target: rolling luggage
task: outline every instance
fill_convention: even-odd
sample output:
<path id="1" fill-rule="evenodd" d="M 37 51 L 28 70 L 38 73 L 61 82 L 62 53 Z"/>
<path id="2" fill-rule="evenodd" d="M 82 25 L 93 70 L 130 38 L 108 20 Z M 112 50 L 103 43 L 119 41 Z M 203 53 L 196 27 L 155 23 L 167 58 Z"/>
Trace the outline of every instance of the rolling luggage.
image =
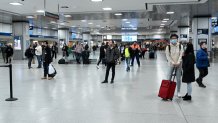
<path id="1" fill-rule="evenodd" d="M 162 81 L 159 92 L 158 96 L 165 100 L 169 100 L 167 99 L 173 100 L 174 94 L 176 87 L 176 82 L 173 80 L 175 80 L 177 68 L 174 68 L 172 73 L 171 75 L 171 79 L 169 80 L 162 80 Z"/>
<path id="2" fill-rule="evenodd" d="M 63 58 L 59 60 L 58 63 L 59 64 L 65 64 L 65 58 L 64 60 Z"/>
<path id="3" fill-rule="evenodd" d="M 149 57 L 150 59 L 154 59 L 155 57 L 155 52 L 154 51 L 150 51 L 149 53 Z"/>

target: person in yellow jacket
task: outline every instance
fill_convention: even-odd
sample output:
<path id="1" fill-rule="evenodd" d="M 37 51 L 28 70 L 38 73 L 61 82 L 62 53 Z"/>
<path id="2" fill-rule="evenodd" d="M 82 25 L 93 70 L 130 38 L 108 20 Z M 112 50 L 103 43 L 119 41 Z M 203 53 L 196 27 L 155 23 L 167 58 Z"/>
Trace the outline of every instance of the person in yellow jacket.
<path id="1" fill-rule="evenodd" d="M 129 72 L 130 70 L 130 65 L 131 53 L 131 49 L 129 45 L 127 44 L 125 45 L 124 54 L 127 66 L 126 71 Z"/>

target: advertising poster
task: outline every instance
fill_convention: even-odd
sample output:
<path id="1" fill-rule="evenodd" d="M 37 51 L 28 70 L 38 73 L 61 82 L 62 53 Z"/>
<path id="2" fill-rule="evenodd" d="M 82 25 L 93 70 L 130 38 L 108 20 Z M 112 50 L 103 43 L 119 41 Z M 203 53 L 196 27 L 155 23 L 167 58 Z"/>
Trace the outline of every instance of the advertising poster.
<path id="1" fill-rule="evenodd" d="M 14 49 L 17 50 L 21 50 L 21 37 L 19 36 L 15 36 L 14 39 Z"/>

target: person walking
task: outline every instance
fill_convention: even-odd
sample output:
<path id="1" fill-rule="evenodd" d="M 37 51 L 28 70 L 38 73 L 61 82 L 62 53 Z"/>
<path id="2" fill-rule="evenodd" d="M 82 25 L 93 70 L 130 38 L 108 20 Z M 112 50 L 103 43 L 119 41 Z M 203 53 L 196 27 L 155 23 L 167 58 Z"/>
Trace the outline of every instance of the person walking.
<path id="1" fill-rule="evenodd" d="M 131 45 L 131 46 L 133 53 L 132 59 L 131 66 L 134 66 L 134 59 L 136 58 L 138 66 L 140 67 L 139 52 L 140 54 L 141 49 L 139 45 L 138 45 L 136 41 L 135 41 L 133 45 Z"/>
<path id="2" fill-rule="evenodd" d="M 35 54 L 37 58 L 38 63 L 38 67 L 36 68 L 42 68 L 42 46 L 37 42 L 35 45 Z M 33 46 L 33 48 L 34 48 L 34 47 Z"/>
<path id="3" fill-rule="evenodd" d="M 130 65 L 131 53 L 131 49 L 129 45 L 127 44 L 125 45 L 124 54 L 125 58 L 127 67 L 126 70 L 128 73 L 130 70 Z"/>
<path id="4" fill-rule="evenodd" d="M 32 46 L 31 44 L 27 50 L 26 48 L 25 55 L 27 57 L 28 61 L 28 68 L 31 69 L 32 68 L 31 65 L 34 55 L 34 50 Z"/>
<path id="5" fill-rule="evenodd" d="M 51 54 L 51 50 L 49 46 L 47 41 L 44 42 L 44 47 L 42 53 L 43 66 L 44 70 L 44 77 L 42 77 L 42 79 L 46 79 L 50 80 L 53 78 L 48 76 L 49 65 L 52 61 Z"/>
<path id="6" fill-rule="evenodd" d="M 102 83 L 108 83 L 108 78 L 111 67 L 112 69 L 112 73 L 111 84 L 115 83 L 114 82 L 115 74 L 115 69 L 116 63 L 119 58 L 119 52 L 118 48 L 116 48 L 114 43 L 113 41 L 109 41 L 109 46 L 106 50 L 106 61 L 107 65 L 105 79 Z"/>
<path id="7" fill-rule="evenodd" d="M 82 47 L 81 43 L 77 42 L 76 49 L 75 47 L 76 58 L 77 64 L 80 64 L 81 63 L 80 60 L 83 49 L 83 45 Z"/>
<path id="8" fill-rule="evenodd" d="M 7 48 L 4 43 L 2 47 L 1 46 L 2 55 L 4 63 L 6 63 L 6 50 Z"/>
<path id="9" fill-rule="evenodd" d="M 7 63 L 11 64 L 12 58 L 14 51 L 11 45 L 12 44 L 8 44 L 7 48 L 6 49 L 6 64 L 9 64 Z"/>
<path id="10" fill-rule="evenodd" d="M 68 53 L 68 50 L 69 48 L 66 44 L 65 42 L 64 45 L 62 49 L 63 53 L 63 57 L 68 64 L 69 51 Z"/>
<path id="11" fill-rule="evenodd" d="M 180 91 L 181 89 L 181 81 L 182 65 L 182 60 L 183 52 L 184 52 L 183 48 L 180 44 L 178 40 L 178 35 L 174 34 L 173 33 L 170 37 L 170 45 L 167 46 L 165 51 L 168 62 L 170 66 L 169 68 L 168 79 L 170 80 L 174 69 L 176 68 L 176 72 L 177 86 L 177 95 L 180 99 L 181 97 Z"/>
<path id="12" fill-rule="evenodd" d="M 58 49 L 57 44 L 58 43 L 54 42 L 52 48 L 52 60 L 53 58 L 57 59 L 57 55 Z"/>
<path id="13" fill-rule="evenodd" d="M 183 59 L 183 65 L 182 63 L 183 72 L 182 81 L 183 83 L 187 83 L 187 92 L 186 94 L 183 98 L 184 101 L 188 101 L 192 99 L 191 95 L 192 93 L 192 84 L 190 83 L 195 82 L 195 66 L 194 68 L 195 62 L 195 58 L 193 45 L 190 43 L 188 43 L 187 46 L 186 51 L 185 49 L 184 55 L 182 59 Z"/>
<path id="14" fill-rule="evenodd" d="M 197 84 L 198 82 L 199 87 L 206 88 L 206 87 L 203 83 L 203 78 L 207 76 L 208 74 L 209 60 L 208 58 L 207 47 L 206 43 L 202 42 L 200 44 L 200 48 L 197 52 L 196 57 L 196 65 L 199 71 L 199 76 L 196 80 Z"/>
<path id="15" fill-rule="evenodd" d="M 102 61 L 105 65 L 106 67 L 105 54 L 105 44 L 103 42 L 100 48 L 100 54 L 99 59 L 97 65 L 97 69 L 99 69 L 99 65 Z"/>

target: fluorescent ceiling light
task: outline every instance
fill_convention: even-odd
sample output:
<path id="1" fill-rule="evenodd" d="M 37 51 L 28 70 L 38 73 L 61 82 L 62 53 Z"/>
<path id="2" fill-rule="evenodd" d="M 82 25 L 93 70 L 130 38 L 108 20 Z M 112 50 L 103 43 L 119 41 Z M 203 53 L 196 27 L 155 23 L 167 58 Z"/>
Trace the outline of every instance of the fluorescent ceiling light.
<path id="1" fill-rule="evenodd" d="M 167 12 L 167 14 L 174 14 L 176 12 Z"/>
<path id="2" fill-rule="evenodd" d="M 82 22 L 86 22 L 88 20 L 81 20 Z"/>
<path id="3" fill-rule="evenodd" d="M 163 23 L 167 23 L 169 21 L 162 21 Z"/>
<path id="4" fill-rule="evenodd" d="M 122 19 L 123 21 L 127 21 L 129 19 Z"/>
<path id="5" fill-rule="evenodd" d="M 162 28 L 165 26 L 160 26 Z"/>
<path id="6" fill-rule="evenodd" d="M 93 2 L 102 2 L 104 0 L 90 0 Z"/>
<path id="7" fill-rule="evenodd" d="M 49 22 L 52 24 L 53 24 L 57 23 L 54 21 Z"/>
<path id="8" fill-rule="evenodd" d="M 68 18 L 69 17 L 73 17 L 70 15 L 63 15 Z"/>
<path id="9" fill-rule="evenodd" d="M 117 13 L 114 15 L 119 16 L 123 15 L 121 14 L 123 13 Z"/>
<path id="10" fill-rule="evenodd" d="M 70 26 L 74 28 L 75 27 L 77 26 Z"/>
<path id="11" fill-rule="evenodd" d="M 32 16 L 26 16 L 26 18 L 31 19 L 35 18 Z"/>
<path id="12" fill-rule="evenodd" d="M 87 24 L 92 25 L 94 23 L 89 23 Z"/>
<path id="13" fill-rule="evenodd" d="M 53 28 L 51 29 L 56 30 L 58 28 Z"/>
<path id="14" fill-rule="evenodd" d="M 100 25 L 95 25 L 98 27 L 100 27 Z"/>
<path id="15" fill-rule="evenodd" d="M 103 10 L 107 11 L 111 11 L 113 9 L 111 8 L 107 7 L 109 8 L 103 8 Z"/>
<path id="16" fill-rule="evenodd" d="M 162 19 L 165 21 L 169 21 L 169 18 L 164 18 L 166 19 Z"/>
<path id="17" fill-rule="evenodd" d="M 49 27 L 44 27 L 46 29 Z"/>
<path id="18" fill-rule="evenodd" d="M 161 24 L 163 26 L 166 24 Z"/>
<path id="19" fill-rule="evenodd" d="M 126 22 L 128 24 L 131 22 Z"/>
<path id="20" fill-rule="evenodd" d="M 12 3 L 8 3 L 15 6 L 17 6 L 24 5 L 18 2 L 10 2 Z"/>
<path id="21" fill-rule="evenodd" d="M 65 25 L 65 23 L 60 23 L 60 25 Z"/>
<path id="22" fill-rule="evenodd" d="M 37 10 L 36 12 L 40 13 L 44 13 L 46 11 L 42 10 Z"/>
<path id="23" fill-rule="evenodd" d="M 101 27 L 102 29 L 106 27 Z"/>

